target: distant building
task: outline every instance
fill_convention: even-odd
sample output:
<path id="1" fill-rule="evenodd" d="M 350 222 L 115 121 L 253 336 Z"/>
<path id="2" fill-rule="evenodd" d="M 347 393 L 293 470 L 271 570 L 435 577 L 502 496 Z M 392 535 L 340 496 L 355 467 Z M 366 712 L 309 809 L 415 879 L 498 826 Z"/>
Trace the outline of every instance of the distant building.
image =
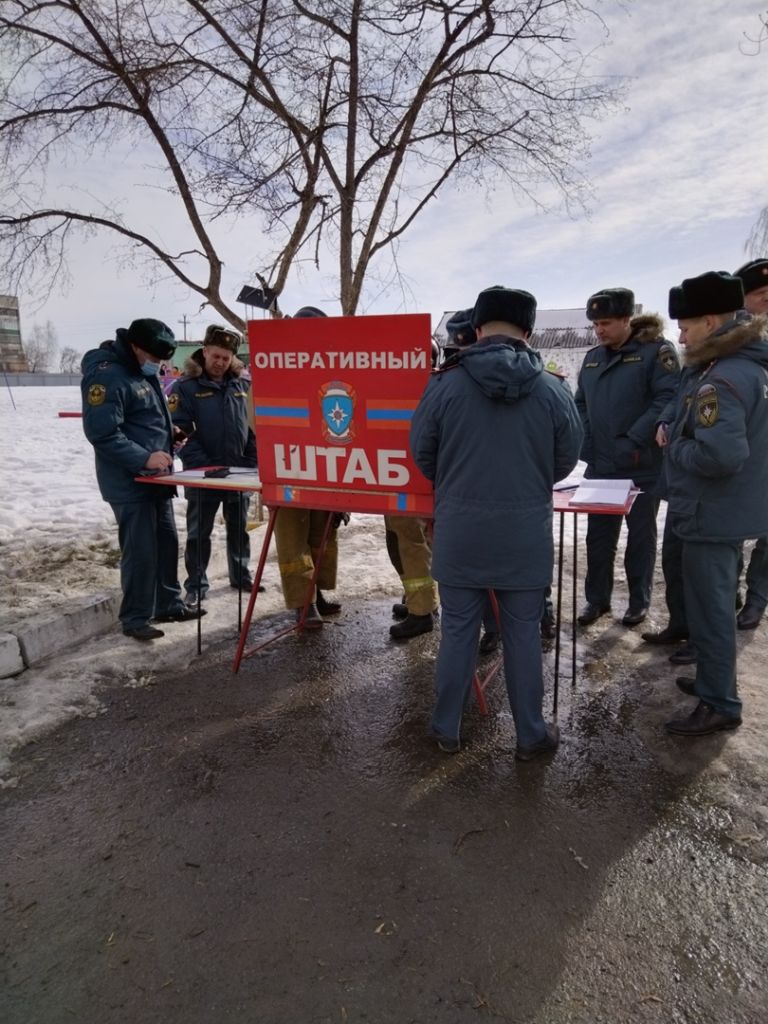
<path id="1" fill-rule="evenodd" d="M 597 343 L 591 324 L 586 317 L 584 307 L 574 309 L 537 309 L 535 327 L 529 342 L 530 346 L 541 353 L 546 369 L 565 376 L 575 391 L 578 373 L 585 353 Z M 442 346 L 447 342 L 446 324 L 453 314 L 453 310 L 444 313 L 434 333 L 435 340 Z M 635 315 L 642 313 L 642 305 L 635 305 Z"/>
<path id="2" fill-rule="evenodd" d="M 7 372 L 28 372 L 28 365 L 21 341 L 19 306 L 17 296 L 0 295 L 0 370 Z"/>

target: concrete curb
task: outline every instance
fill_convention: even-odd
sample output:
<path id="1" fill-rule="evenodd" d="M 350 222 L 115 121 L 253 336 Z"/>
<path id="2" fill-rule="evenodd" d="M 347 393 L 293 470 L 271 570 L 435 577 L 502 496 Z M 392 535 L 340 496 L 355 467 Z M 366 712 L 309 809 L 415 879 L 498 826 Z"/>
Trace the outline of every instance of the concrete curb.
<path id="1" fill-rule="evenodd" d="M 0 636 L 0 679 L 17 675 L 23 671 L 92 637 L 111 630 L 117 620 L 120 599 L 118 593 L 108 593 L 72 599 L 68 605 L 27 619 L 17 625 L 8 627 Z"/>

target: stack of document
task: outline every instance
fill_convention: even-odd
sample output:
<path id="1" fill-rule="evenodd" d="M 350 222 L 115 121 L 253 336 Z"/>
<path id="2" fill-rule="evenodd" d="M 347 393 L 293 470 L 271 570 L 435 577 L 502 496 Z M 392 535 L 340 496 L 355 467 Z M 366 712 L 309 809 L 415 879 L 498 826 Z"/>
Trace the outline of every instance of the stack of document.
<path id="1" fill-rule="evenodd" d="M 604 506 L 621 507 L 625 506 L 634 487 L 633 480 L 617 479 L 602 480 L 598 479 L 585 479 L 580 483 L 569 503 L 570 505 L 593 506 Z"/>

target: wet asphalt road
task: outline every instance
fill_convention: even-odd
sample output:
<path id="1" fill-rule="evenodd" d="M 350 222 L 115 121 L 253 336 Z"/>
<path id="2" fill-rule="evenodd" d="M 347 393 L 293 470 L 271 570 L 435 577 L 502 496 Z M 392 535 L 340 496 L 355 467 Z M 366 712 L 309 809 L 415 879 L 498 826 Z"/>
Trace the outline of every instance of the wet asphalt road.
<path id="1" fill-rule="evenodd" d="M 511 1021 L 520 1024 L 619 1024 L 650 1021 L 695 1024 L 764 1024 L 768 1019 L 768 887 L 764 838 L 741 834 L 731 812 L 711 800 L 710 775 L 726 736 L 691 743 L 668 739 L 665 758 L 651 741 L 629 667 L 608 686 L 594 689 L 586 675 L 573 700 L 567 686 L 560 697 L 564 743 L 552 762 L 522 765 L 513 761 L 514 733 L 498 684 L 491 692 L 491 716 L 468 715 L 466 749 L 458 757 L 441 756 L 425 738 L 437 634 L 398 647 L 388 643 L 389 602 L 369 601 L 314 636 L 286 638 L 231 675 L 231 644 L 208 652 L 190 673 L 156 678 L 142 688 L 108 690 L 104 715 L 68 725 L 17 757 L 18 788 L 0 794 L 3 865 L 0 1019 L 4 1024 L 146 1024 L 313 1024 Z M 739 783 L 750 799 L 749 775 Z"/>

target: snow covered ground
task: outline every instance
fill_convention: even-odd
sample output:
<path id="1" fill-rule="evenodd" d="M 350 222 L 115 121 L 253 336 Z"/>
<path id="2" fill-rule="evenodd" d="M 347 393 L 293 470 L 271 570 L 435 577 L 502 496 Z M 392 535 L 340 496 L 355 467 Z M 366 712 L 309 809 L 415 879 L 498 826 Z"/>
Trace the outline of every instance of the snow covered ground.
<path id="1" fill-rule="evenodd" d="M 96 483 L 92 448 L 84 437 L 80 418 L 59 418 L 58 412 L 80 410 L 80 390 L 75 387 L 20 387 L 0 390 L 0 457 L 4 469 L 0 500 L 0 576 L 3 580 L 0 631 L 26 617 L 64 605 L 73 597 L 119 590 L 117 531 L 110 507 L 102 501 Z M 166 627 L 166 637 L 150 645 L 140 645 L 116 632 L 95 640 L 45 666 L 28 670 L 16 679 L 0 681 L 0 779 L 8 767 L 8 752 L 74 715 L 98 713 L 97 686 L 110 680 L 139 686 L 157 672 L 172 667 L 181 669 L 195 657 L 195 624 L 176 624 Z M 346 599 L 378 593 L 399 598 L 399 581 L 386 556 L 383 521 L 379 516 L 356 515 L 340 532 L 339 593 Z M 204 622 L 204 643 L 208 646 L 236 633 L 236 600 L 227 582 L 223 524 L 216 525 L 209 575 L 213 585 Z M 259 595 L 256 615 L 275 614 L 283 608 L 273 544 L 265 574 L 266 593 Z M 186 501 L 180 497 L 174 501 L 182 551 L 184 542 Z M 250 533 L 254 550 L 262 543 L 259 528 Z"/>
<path id="2" fill-rule="evenodd" d="M 100 498 L 95 480 L 92 450 L 84 438 L 80 419 L 60 419 L 57 412 L 80 410 L 79 388 L 20 387 L 0 390 L 0 455 L 4 472 L 0 498 L 0 573 L 3 581 L 0 629 L 25 617 L 66 603 L 72 597 L 119 589 L 116 531 L 110 508 Z M 641 642 L 637 632 L 606 621 L 579 635 L 579 690 L 590 695 L 621 685 L 639 705 L 634 727 L 670 772 L 680 764 L 681 742 L 688 756 L 701 758 L 712 788 L 713 799 L 761 827 L 768 823 L 766 737 L 768 726 L 768 625 L 740 637 L 739 680 L 745 703 L 745 725 L 712 757 L 706 756 L 710 741 L 674 741 L 664 737 L 660 724 L 685 702 L 674 686 L 675 670 L 666 662 L 666 653 Z M 0 681 L 0 785 L 14 784 L 8 756 L 15 747 L 33 740 L 72 716 L 100 714 L 99 689 L 103 684 L 141 686 L 166 669 L 183 670 L 195 657 L 195 624 L 170 625 L 163 640 L 144 646 L 113 631 L 14 679 Z M 370 596 L 397 599 L 400 585 L 386 555 L 382 518 L 355 514 L 350 525 L 341 529 L 338 594 L 343 603 Z M 204 644 L 212 645 L 236 637 L 236 602 L 227 584 L 223 525 L 216 526 L 210 577 L 213 585 L 204 622 Z M 258 597 L 255 616 L 280 614 L 283 607 L 273 549 L 264 575 L 268 591 Z M 659 556 L 652 626 L 666 623 Z M 626 593 L 621 566 L 617 559 L 614 613 L 622 614 Z M 185 501 L 180 497 L 174 504 L 183 546 Z M 583 543 L 586 517 L 580 517 L 580 577 L 584 566 Z M 250 535 L 257 549 L 261 535 L 258 528 Z M 570 549 L 571 524 L 565 536 Z"/>

